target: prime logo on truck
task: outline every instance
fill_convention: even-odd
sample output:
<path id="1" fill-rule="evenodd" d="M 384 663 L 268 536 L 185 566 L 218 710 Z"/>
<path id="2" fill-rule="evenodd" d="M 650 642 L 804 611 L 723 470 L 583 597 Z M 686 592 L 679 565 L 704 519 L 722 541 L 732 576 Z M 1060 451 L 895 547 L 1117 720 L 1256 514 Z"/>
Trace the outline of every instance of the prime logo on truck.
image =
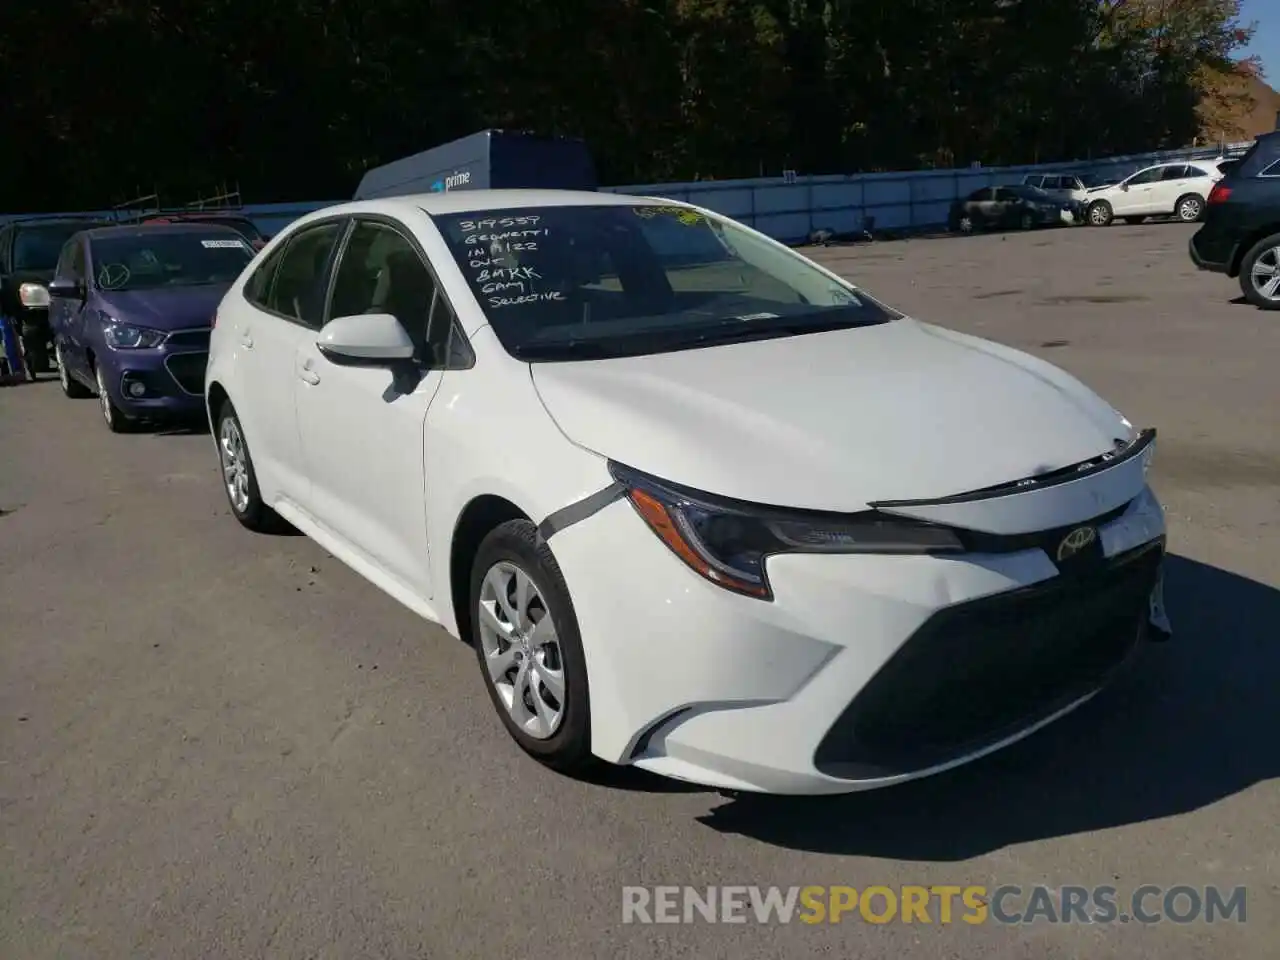
<path id="1" fill-rule="evenodd" d="M 460 186 L 464 186 L 469 184 L 471 179 L 471 175 L 469 171 L 462 171 L 451 175 L 440 180 L 435 181 L 430 188 L 432 192 L 444 192 Z"/>
<path id="2" fill-rule="evenodd" d="M 359 200 L 466 189 L 548 189 L 597 190 L 598 183 L 593 159 L 583 141 L 571 138 L 549 138 L 497 130 L 486 130 L 369 170 L 363 176 L 353 199 Z"/>

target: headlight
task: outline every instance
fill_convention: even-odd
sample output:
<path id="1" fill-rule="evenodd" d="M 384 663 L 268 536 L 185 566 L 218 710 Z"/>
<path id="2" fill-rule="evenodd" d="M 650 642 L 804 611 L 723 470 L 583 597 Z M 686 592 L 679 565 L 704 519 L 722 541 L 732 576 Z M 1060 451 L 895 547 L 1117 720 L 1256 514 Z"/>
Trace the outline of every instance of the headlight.
<path id="1" fill-rule="evenodd" d="M 669 484 L 615 463 L 610 463 L 611 474 L 626 488 L 629 501 L 654 532 L 686 564 L 709 581 L 732 591 L 766 600 L 773 599 L 764 567 L 767 556 L 783 553 L 846 553 L 913 554 L 956 553 L 965 548 L 950 529 L 922 522 L 896 518 L 874 511 L 851 514 L 825 514 L 814 511 L 790 511 L 722 499 Z"/>
<path id="2" fill-rule="evenodd" d="M 104 323 L 104 337 L 109 347 L 117 349 L 142 349 L 156 347 L 166 338 L 166 333 L 143 327 L 111 321 Z"/>
<path id="3" fill-rule="evenodd" d="M 46 308 L 50 306 L 50 294 L 44 285 L 36 283 L 22 283 L 19 287 L 19 300 L 24 307 L 31 308 Z"/>

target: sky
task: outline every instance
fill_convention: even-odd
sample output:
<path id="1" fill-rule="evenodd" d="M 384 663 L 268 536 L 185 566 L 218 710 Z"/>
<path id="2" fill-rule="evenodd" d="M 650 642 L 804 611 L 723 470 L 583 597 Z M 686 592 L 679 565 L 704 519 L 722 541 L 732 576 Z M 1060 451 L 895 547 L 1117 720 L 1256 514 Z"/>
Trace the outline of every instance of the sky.
<path id="1" fill-rule="evenodd" d="M 1253 22 L 1257 28 L 1251 43 L 1244 53 L 1261 57 L 1266 81 L 1274 88 L 1280 89 L 1280 0 L 1243 0 L 1241 20 L 1246 24 Z"/>

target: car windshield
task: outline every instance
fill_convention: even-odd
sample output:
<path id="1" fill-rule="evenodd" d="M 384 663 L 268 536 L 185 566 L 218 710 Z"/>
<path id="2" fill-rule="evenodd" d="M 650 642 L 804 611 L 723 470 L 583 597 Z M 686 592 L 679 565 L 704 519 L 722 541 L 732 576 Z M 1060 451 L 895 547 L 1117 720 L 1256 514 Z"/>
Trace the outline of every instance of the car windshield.
<path id="1" fill-rule="evenodd" d="M 163 287 L 229 283 L 239 275 L 252 257 L 252 251 L 244 239 L 228 229 L 216 229 L 179 232 L 144 228 L 135 233 L 93 238 L 91 244 L 95 283 L 102 290 L 133 290 Z"/>
<path id="2" fill-rule="evenodd" d="M 901 316 L 845 283 L 831 277 L 804 258 L 725 219 L 680 206 L 648 205 L 571 205 L 477 211 L 433 217 L 496 335 L 512 355 L 525 360 L 564 360 L 641 355 L 744 340 L 763 339 L 887 322 Z"/>
<path id="3" fill-rule="evenodd" d="M 55 268 L 63 246 L 74 234 L 94 225 L 87 223 L 72 223 L 68 224 L 22 226 L 18 228 L 14 241 L 13 268 L 19 271 L 49 271 Z"/>

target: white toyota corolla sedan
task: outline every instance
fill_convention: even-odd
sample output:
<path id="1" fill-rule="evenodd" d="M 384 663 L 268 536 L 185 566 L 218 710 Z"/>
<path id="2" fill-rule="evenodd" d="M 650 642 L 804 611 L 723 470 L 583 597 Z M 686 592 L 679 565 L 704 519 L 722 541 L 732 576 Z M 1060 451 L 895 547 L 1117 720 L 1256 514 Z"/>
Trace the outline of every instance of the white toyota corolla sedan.
<path id="1" fill-rule="evenodd" d="M 665 200 L 595 192 L 459 191 L 345 204 L 307 215 L 271 240 L 218 307 L 207 372 L 208 409 L 232 512 L 251 530 L 286 520 L 396 599 L 474 646 L 485 686 L 504 725 L 525 752 L 566 772 L 600 759 L 725 789 L 833 794 L 883 786 L 953 767 L 1015 741 L 1088 701 L 1150 639 L 1169 635 L 1160 594 L 1166 524 L 1146 478 L 1155 440 L 1068 374 L 1021 352 L 905 317 L 842 278 L 761 234 L 706 210 Z"/>

